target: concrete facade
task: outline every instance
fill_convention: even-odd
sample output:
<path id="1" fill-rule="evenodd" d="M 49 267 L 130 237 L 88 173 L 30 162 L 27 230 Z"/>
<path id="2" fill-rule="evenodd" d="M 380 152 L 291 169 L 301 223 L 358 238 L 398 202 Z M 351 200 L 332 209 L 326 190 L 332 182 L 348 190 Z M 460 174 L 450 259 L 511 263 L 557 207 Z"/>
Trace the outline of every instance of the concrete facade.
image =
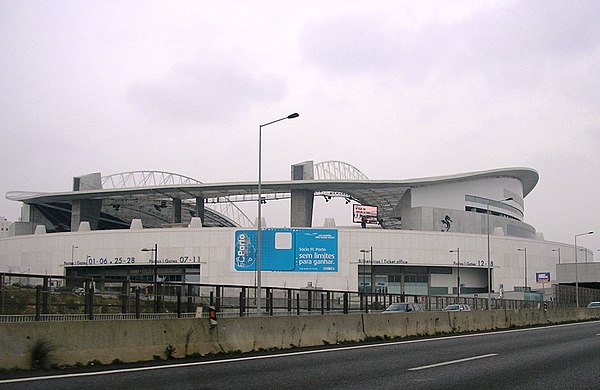
<path id="1" fill-rule="evenodd" d="M 152 266 L 152 253 L 141 252 L 141 248 L 147 248 L 157 244 L 159 250 L 158 261 L 160 265 L 179 264 L 185 259 L 186 265 L 199 265 L 201 283 L 253 285 L 255 276 L 253 271 L 236 271 L 234 265 L 236 228 L 190 228 L 144 229 L 137 222 L 128 230 L 93 231 L 70 233 L 51 233 L 11 237 L 0 240 L 0 264 L 16 272 L 64 274 L 69 267 L 100 267 L 99 259 L 131 258 L 138 264 Z M 444 232 L 430 232 L 403 230 L 361 229 L 357 227 L 336 228 L 338 235 L 338 272 L 262 272 L 264 286 L 305 287 L 309 285 L 331 289 L 356 291 L 362 281 L 358 266 L 364 265 L 368 272 L 371 264 L 370 254 L 366 256 L 364 264 L 361 249 L 372 248 L 374 273 L 391 274 L 408 267 L 446 267 L 451 274 L 432 274 L 428 282 L 429 286 L 447 288 L 449 294 L 456 285 L 457 255 L 449 251 L 460 247 L 460 261 L 461 283 L 466 288 L 485 288 L 487 284 L 487 235 Z M 554 282 L 556 273 L 556 254 L 551 250 L 562 247 L 562 263 L 574 262 L 572 247 L 566 244 L 492 234 L 490 240 L 493 277 L 492 289 L 508 291 L 525 284 L 525 269 L 524 254 L 516 249 L 527 248 L 527 286 L 542 290 L 542 285 L 535 282 L 536 272 L 550 272 Z M 388 281 L 388 291 L 400 293 L 394 286 L 392 281 Z"/>

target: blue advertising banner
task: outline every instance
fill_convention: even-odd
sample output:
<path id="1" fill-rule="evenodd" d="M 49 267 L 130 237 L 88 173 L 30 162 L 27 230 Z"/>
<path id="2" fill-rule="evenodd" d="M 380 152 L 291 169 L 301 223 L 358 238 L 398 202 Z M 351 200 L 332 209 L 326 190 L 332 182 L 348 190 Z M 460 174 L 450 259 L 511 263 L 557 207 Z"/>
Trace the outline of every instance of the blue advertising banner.
<path id="1" fill-rule="evenodd" d="M 537 272 L 536 275 L 536 282 L 539 283 L 546 283 L 550 282 L 550 272 Z"/>
<path id="2" fill-rule="evenodd" d="M 262 229 L 261 234 L 261 271 L 315 272 L 338 272 L 338 231 L 333 229 L 282 229 Z M 237 230 L 235 234 L 235 258 L 234 265 L 236 271 L 256 271 L 257 230 Z"/>

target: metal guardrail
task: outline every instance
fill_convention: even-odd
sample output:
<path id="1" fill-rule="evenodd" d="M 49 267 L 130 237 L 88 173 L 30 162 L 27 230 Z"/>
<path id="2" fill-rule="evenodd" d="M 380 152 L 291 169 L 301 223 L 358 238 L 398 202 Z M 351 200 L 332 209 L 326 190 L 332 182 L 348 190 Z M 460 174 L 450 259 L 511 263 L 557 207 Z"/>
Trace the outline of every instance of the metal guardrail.
<path id="1" fill-rule="evenodd" d="M 37 320 L 35 315 L 0 315 L 0 323 L 16 323 L 40 321 L 55 321 L 60 322 L 83 321 L 89 321 L 89 314 L 43 314 Z M 135 314 L 127 313 L 120 313 L 118 314 L 98 314 L 94 315 L 94 320 L 126 320 L 141 319 L 145 320 L 166 319 L 171 319 L 178 318 L 177 313 L 143 313 L 137 318 Z M 195 318 L 197 314 L 193 313 L 182 313 L 179 318 Z M 208 313 L 203 313 L 201 317 L 204 318 L 208 318 Z"/>
<path id="2" fill-rule="evenodd" d="M 255 286 L 201 284 L 176 282 L 160 283 L 126 280 L 95 280 L 90 278 L 10 273 L 0 273 L 0 322 L 113 320 L 175 318 L 192 318 L 196 316 L 197 308 L 202 307 L 202 317 L 208 317 L 208 307 L 215 308 L 218 317 L 256 316 L 257 301 Z M 396 302 L 416 302 L 429 311 L 441 310 L 450 303 L 468 303 L 474 310 L 537 309 L 543 304 L 539 301 L 504 299 L 491 299 L 492 306 L 488 308 L 488 299 L 479 297 L 433 296 L 312 289 L 298 289 L 274 287 L 262 287 L 263 315 L 279 316 L 366 313 L 381 311 L 390 304 Z M 575 306 L 573 302 L 568 299 L 545 302 L 548 308 Z"/>

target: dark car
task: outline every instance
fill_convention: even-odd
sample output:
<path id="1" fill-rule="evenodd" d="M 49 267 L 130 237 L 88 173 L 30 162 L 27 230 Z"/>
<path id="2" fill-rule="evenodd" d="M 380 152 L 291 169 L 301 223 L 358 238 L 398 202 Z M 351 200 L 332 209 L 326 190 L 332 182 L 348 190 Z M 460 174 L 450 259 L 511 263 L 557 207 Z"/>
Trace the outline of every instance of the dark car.
<path id="1" fill-rule="evenodd" d="M 399 303 L 396 303 L 392 304 L 386 308 L 383 312 L 384 313 L 389 313 L 410 312 L 419 312 L 423 311 L 422 307 L 419 304 L 415 303 L 408 303 L 403 302 Z"/>

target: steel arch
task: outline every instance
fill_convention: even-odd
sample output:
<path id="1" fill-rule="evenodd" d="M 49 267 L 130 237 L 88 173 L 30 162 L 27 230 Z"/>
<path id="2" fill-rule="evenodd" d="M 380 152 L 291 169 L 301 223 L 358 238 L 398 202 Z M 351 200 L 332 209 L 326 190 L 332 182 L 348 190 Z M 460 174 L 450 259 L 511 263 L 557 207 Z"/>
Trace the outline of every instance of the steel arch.
<path id="1" fill-rule="evenodd" d="M 331 161 L 320 162 L 314 165 L 314 174 L 316 180 L 368 180 L 368 177 L 358 169 L 352 165 L 344 162 L 331 160 Z"/>
<path id="2" fill-rule="evenodd" d="M 170 172 L 160 171 L 129 171 L 101 177 L 102 188 L 107 189 L 116 189 L 131 188 L 150 187 L 174 185 L 202 184 L 202 182 L 190 177 Z M 252 222 L 248 216 L 236 205 L 226 197 L 220 197 L 227 200 L 224 202 L 214 202 L 209 198 L 204 204 L 216 212 L 226 216 L 240 226 L 247 227 L 252 226 Z"/>

